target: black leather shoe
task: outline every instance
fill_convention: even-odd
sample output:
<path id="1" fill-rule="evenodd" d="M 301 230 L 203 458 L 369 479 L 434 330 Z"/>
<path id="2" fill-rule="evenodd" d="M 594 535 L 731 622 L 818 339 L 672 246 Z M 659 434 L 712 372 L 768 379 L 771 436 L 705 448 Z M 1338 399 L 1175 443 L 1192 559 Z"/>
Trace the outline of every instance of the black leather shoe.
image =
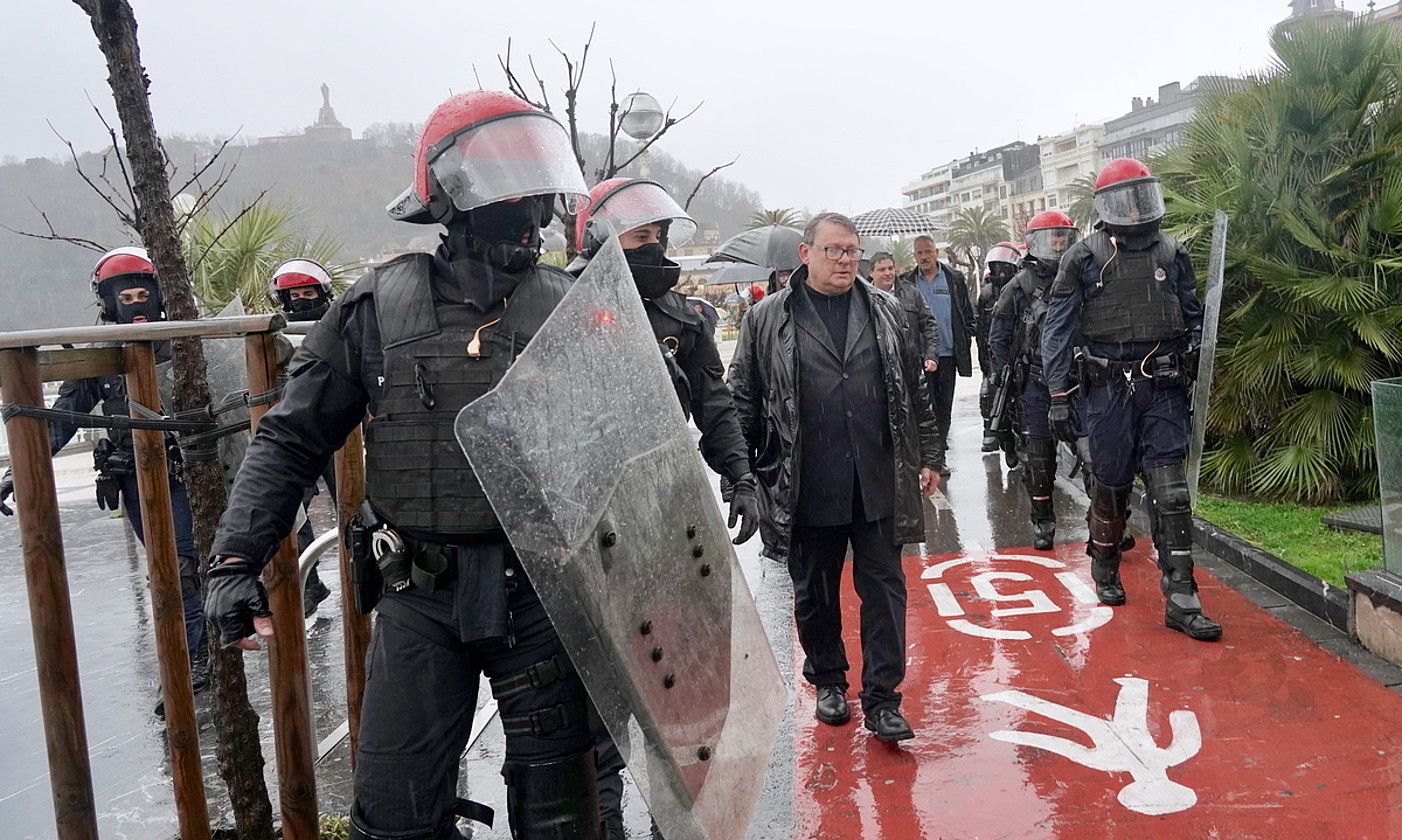
<path id="1" fill-rule="evenodd" d="M 899 711 L 893 708 L 884 708 L 871 715 L 866 716 L 864 723 L 865 727 L 875 733 L 877 739 L 884 742 L 892 743 L 913 738 L 914 734 L 911 728 Z"/>
<path id="2" fill-rule="evenodd" d="M 842 688 L 835 685 L 818 687 L 815 715 L 821 722 L 834 726 L 838 726 L 847 723 L 850 719 L 850 710 Z"/>
<path id="3" fill-rule="evenodd" d="M 982 440 L 981 451 L 984 453 L 992 453 L 1000 450 L 1000 443 L 997 437 L 990 433 L 986 433 Z"/>

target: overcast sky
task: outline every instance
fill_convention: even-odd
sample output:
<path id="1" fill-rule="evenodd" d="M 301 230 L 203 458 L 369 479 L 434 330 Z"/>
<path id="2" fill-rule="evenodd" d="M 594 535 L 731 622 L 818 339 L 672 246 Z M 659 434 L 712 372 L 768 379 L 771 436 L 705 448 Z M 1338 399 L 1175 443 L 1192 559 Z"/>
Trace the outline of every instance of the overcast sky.
<path id="1" fill-rule="evenodd" d="M 239 0 L 231 3 L 133 0 L 158 129 L 164 133 L 263 136 L 298 129 L 314 120 L 325 80 L 340 120 L 358 134 L 374 121 L 420 121 L 450 93 L 475 88 L 474 64 L 484 87 L 505 87 L 495 58 L 511 36 L 518 73 L 528 73 L 524 57 L 533 53 L 562 111 L 563 67 L 548 38 L 576 55 L 594 19 L 598 25 L 580 105 L 585 130 L 606 128 L 610 58 L 618 71 L 620 94 L 640 87 L 683 110 L 705 99 L 701 111 L 660 140 L 660 146 L 700 170 L 740 156 L 728 174 L 759 191 L 766 206 L 855 211 L 900 204 L 900 187 L 939 162 L 1016 139 L 1028 140 L 1123 114 L 1134 96 L 1157 96 L 1158 85 L 1211 73 L 1236 74 L 1261 68 L 1269 61 L 1268 28 L 1289 14 L 1286 0 L 1009 0 L 839 3 L 742 0 L 637 3 L 534 0 L 515 2 L 320 0 Z M 63 150 L 45 120 L 85 149 L 104 141 L 86 96 L 113 114 L 105 67 L 86 17 L 76 6 L 56 0 L 4 0 L 7 36 L 0 64 L 0 158 L 58 154 Z"/>

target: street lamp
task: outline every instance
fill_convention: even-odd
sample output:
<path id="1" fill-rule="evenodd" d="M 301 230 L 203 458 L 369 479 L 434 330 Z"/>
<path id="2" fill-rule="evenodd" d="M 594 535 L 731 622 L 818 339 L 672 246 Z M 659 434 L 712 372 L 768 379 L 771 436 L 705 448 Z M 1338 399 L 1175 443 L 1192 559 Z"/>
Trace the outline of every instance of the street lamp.
<path id="1" fill-rule="evenodd" d="M 637 91 L 626 96 L 622 104 L 621 129 L 634 140 L 645 141 L 653 137 L 662 129 L 665 119 L 665 114 L 656 98 L 649 94 L 641 91 Z"/>
<path id="2" fill-rule="evenodd" d="M 657 135 L 665 125 L 665 114 L 656 98 L 639 90 L 626 96 L 622 104 L 620 126 L 623 132 L 636 141 L 645 142 Z M 646 151 L 639 158 L 639 171 L 642 178 L 650 177 Z"/>

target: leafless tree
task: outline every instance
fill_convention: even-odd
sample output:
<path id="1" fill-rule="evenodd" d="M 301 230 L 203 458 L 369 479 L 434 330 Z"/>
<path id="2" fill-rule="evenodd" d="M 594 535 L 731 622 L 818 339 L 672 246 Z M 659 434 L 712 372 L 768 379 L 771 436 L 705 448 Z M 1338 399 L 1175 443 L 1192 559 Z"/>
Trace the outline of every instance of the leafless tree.
<path id="1" fill-rule="evenodd" d="M 126 189 L 123 197 L 103 172 L 98 179 L 120 195 L 109 202 L 126 224 L 138 231 L 156 269 L 167 315 L 174 320 L 195 320 L 199 315 L 180 241 L 180 229 L 171 200 L 169 160 L 157 134 L 149 101 L 148 80 L 140 59 L 136 21 L 129 0 L 73 0 L 88 18 L 108 67 L 110 85 L 125 144 L 125 161 L 117 154 L 118 170 Z M 259 840 L 273 837 L 272 809 L 263 775 L 264 762 L 257 727 L 258 717 L 249 704 L 242 658 L 238 652 L 226 652 L 211 636 L 218 766 L 229 793 L 240 838 Z M 217 525 L 227 502 L 221 467 L 215 460 L 186 464 L 187 486 L 193 513 L 196 543 L 200 556 L 208 557 Z M 210 404 L 203 347 L 198 339 L 175 340 L 172 350 L 175 410 L 187 410 Z M 193 171 L 187 185 L 195 185 L 208 175 L 214 159 Z M 111 139 L 116 146 L 116 132 L 109 127 Z"/>
<path id="2" fill-rule="evenodd" d="M 620 151 L 619 144 L 624 114 L 617 93 L 617 74 L 610 60 L 610 101 L 608 121 L 607 152 L 600 166 L 590 173 L 583 153 L 579 125 L 578 97 L 583 84 L 596 28 L 594 24 L 579 53 L 577 60 L 553 41 L 549 42 L 561 58 L 565 67 L 564 118 L 579 169 L 587 182 L 598 183 L 614 177 L 644 155 L 648 149 L 670 130 L 696 113 L 705 102 L 699 103 L 684 113 L 674 116 L 675 100 L 666 109 L 661 127 L 655 134 L 633 147 Z M 526 56 L 534 86 L 525 84 L 512 66 L 512 42 L 508 39 L 505 53 L 498 56 L 498 63 L 504 74 L 509 92 L 541 109 L 553 114 L 548 85 L 538 70 L 533 56 Z M 734 164 L 733 160 L 712 170 L 700 178 L 687 200 L 688 207 L 706 180 L 722 169 Z M 574 228 L 574 215 L 561 212 L 558 216 L 568 232 Z M 567 254 L 572 258 L 575 252 L 573 239 L 567 235 Z"/>

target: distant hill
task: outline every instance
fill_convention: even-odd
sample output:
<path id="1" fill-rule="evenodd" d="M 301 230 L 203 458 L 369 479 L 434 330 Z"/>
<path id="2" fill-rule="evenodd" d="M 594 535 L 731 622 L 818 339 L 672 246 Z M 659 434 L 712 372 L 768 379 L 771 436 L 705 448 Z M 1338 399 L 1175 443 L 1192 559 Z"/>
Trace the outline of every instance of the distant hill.
<path id="1" fill-rule="evenodd" d="M 369 126 L 363 139 L 334 143 L 283 141 L 228 147 L 226 158 L 238 165 L 219 200 L 219 209 L 235 210 L 267 188 L 269 201 L 299 208 L 297 223 L 310 237 L 325 232 L 341 244 L 341 262 L 371 258 L 387 251 L 423 246 L 434 238 L 436 228 L 392 222 L 383 209 L 409 183 L 416 129 L 402 123 Z M 93 323 L 97 315 L 88 280 L 97 254 L 66 244 L 24 238 L 0 229 L 0 331 Z M 71 161 L 35 159 L 0 166 L 0 225 L 21 230 L 45 231 L 41 208 L 59 233 L 91 239 L 109 248 L 129 243 L 130 234 L 116 224 L 113 212 L 82 182 Z M 709 179 L 689 210 L 702 226 L 718 227 L 724 237 L 739 231 L 761 204 L 756 192 L 718 176 Z M 695 171 L 655 147 L 646 157 L 650 177 L 670 189 L 681 204 L 706 169 L 724 161 L 703 161 L 705 168 Z M 207 139 L 171 138 L 164 141 L 169 155 L 185 178 L 218 147 L 216 142 Z M 605 138 L 585 135 L 584 144 L 591 173 L 606 149 Z M 84 170 L 94 176 L 101 171 L 101 155 L 82 155 Z M 638 176 L 636 164 L 622 174 Z"/>

